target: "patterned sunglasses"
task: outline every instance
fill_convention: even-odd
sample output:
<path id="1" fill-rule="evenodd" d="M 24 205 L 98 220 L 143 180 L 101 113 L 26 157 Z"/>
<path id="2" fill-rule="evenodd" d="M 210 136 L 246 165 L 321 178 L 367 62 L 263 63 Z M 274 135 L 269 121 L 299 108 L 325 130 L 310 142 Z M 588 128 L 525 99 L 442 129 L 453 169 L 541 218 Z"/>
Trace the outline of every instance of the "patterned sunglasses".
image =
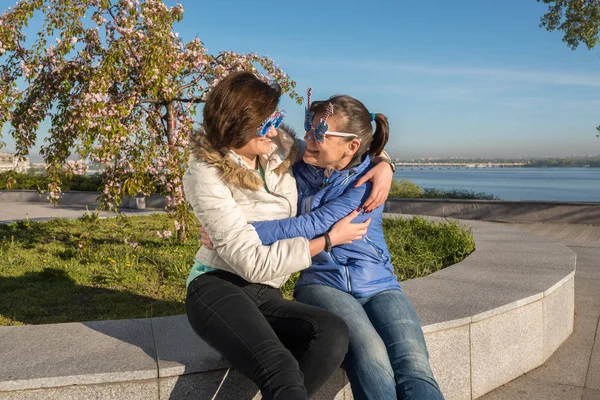
<path id="1" fill-rule="evenodd" d="M 329 127 L 327 123 L 329 116 L 333 114 L 333 105 L 328 102 L 328 107 L 324 117 L 319 120 L 317 126 L 312 125 L 312 121 L 314 117 L 314 112 L 310 112 L 312 88 L 307 89 L 308 106 L 305 109 L 305 118 L 304 127 L 307 134 L 307 140 L 312 141 L 311 136 L 320 143 L 323 143 L 326 135 L 330 136 L 347 137 L 357 137 L 358 135 L 350 133 L 328 131 Z"/>
<path id="2" fill-rule="evenodd" d="M 270 116 L 257 128 L 256 135 L 263 137 L 266 136 L 272 126 L 277 129 L 281 124 L 287 113 L 283 110 L 280 111 L 275 113 Z"/>

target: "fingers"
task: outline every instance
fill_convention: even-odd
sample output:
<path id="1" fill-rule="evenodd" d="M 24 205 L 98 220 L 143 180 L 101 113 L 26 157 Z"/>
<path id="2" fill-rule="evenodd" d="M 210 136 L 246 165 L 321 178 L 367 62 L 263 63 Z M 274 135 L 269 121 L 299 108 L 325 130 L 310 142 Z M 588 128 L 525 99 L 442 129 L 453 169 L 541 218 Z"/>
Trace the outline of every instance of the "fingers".
<path id="1" fill-rule="evenodd" d="M 383 204 L 387 198 L 388 191 L 381 189 L 377 189 L 373 188 L 370 195 L 364 203 L 362 208 L 367 212 L 371 212 Z"/>
<path id="2" fill-rule="evenodd" d="M 372 190 L 371 193 L 367 199 L 363 204 L 362 208 L 367 212 L 371 212 L 368 210 L 371 210 L 373 203 L 377 197 L 377 191 Z"/>
<path id="3" fill-rule="evenodd" d="M 371 223 L 371 218 L 369 218 L 369 219 L 362 223 L 354 225 L 357 229 L 358 228 L 355 233 L 355 235 L 352 241 L 357 240 L 362 240 L 363 238 L 367 233 L 369 224 Z"/>
<path id="4" fill-rule="evenodd" d="M 379 207 L 384 204 L 387 198 L 389 192 L 382 190 L 376 192 L 372 192 L 371 196 L 368 198 L 363 207 L 365 210 L 365 212 L 371 212 Z"/>
<path id="5" fill-rule="evenodd" d="M 380 206 L 380 200 L 381 196 L 378 194 L 366 208 L 365 206 L 365 211 L 368 212 L 368 213 L 373 211 Z"/>
<path id="6" fill-rule="evenodd" d="M 343 218 L 347 220 L 352 220 L 356 218 L 360 213 L 361 212 L 361 208 L 358 208 L 354 210 L 349 214 L 345 217 Z"/>
<path id="7" fill-rule="evenodd" d="M 209 236 L 206 232 L 202 232 L 200 236 L 200 240 L 202 244 L 210 249 L 214 249 L 211 241 Z"/>

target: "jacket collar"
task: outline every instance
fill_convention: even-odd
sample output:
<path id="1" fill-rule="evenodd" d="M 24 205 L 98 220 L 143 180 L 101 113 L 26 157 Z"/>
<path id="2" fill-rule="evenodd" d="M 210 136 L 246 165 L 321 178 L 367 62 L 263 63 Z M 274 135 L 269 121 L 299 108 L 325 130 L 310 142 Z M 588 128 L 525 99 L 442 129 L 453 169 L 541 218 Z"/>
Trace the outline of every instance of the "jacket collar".
<path id="1" fill-rule="evenodd" d="M 355 181 L 358 176 L 363 174 L 370 167 L 371 161 L 370 157 L 367 154 L 361 162 L 359 158 L 353 159 L 347 167 L 342 170 L 328 169 L 328 170 L 307 164 L 307 169 L 309 172 L 307 178 L 309 179 L 311 186 L 320 187 L 326 184 L 328 185 L 337 184 L 346 184 Z"/>
<path id="2" fill-rule="evenodd" d="M 190 138 L 190 162 L 203 162 L 217 169 L 221 178 L 225 183 L 254 191 L 258 191 L 264 184 L 255 170 L 251 168 L 234 152 L 227 149 L 216 150 L 209 142 L 203 128 L 199 128 Z M 278 135 L 272 139 L 271 152 L 260 160 L 266 171 L 271 171 L 279 175 L 287 172 L 296 160 L 298 152 L 294 137 L 294 132 L 283 124 L 278 130 Z"/>

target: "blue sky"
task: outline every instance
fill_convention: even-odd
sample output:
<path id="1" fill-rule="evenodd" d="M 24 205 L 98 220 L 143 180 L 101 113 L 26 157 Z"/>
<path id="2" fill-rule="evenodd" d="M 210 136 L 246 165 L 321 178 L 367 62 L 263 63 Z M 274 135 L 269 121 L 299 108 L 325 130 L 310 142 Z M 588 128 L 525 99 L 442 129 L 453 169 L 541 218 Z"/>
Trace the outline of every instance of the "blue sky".
<path id="1" fill-rule="evenodd" d="M 212 53 L 222 50 L 251 51 L 272 56 L 297 83 L 301 94 L 311 85 L 315 100 L 339 93 L 353 95 L 365 103 L 371 111 L 387 114 L 391 128 L 390 154 L 399 158 L 458 156 L 562 156 L 574 154 L 600 154 L 600 140 L 595 137 L 595 127 L 600 124 L 600 49 L 570 51 L 562 41 L 560 33 L 550 33 L 539 27 L 539 19 L 547 7 L 532 0 L 490 0 L 350 1 L 261 2 L 236 0 L 202 1 L 183 0 L 184 20 L 174 28 L 186 40 L 198 36 Z M 300 131 L 304 109 L 285 98 L 281 105 L 289 113 L 289 122 Z M 2 10 L 14 3 L 0 0 Z"/>

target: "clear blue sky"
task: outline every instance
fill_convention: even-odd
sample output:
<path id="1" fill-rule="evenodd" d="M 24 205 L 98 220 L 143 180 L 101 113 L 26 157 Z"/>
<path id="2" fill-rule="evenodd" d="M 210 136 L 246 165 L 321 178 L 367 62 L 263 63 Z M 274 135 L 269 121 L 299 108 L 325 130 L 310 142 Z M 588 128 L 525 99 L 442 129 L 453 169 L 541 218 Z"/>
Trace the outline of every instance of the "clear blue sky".
<path id="1" fill-rule="evenodd" d="M 212 53 L 222 50 L 251 51 L 272 56 L 297 83 L 301 94 L 312 85 L 315 99 L 341 93 L 352 95 L 363 101 L 372 111 L 386 114 L 391 122 L 392 138 L 388 147 L 393 156 L 404 158 L 435 156 L 561 156 L 574 154 L 600 154 L 600 139 L 595 137 L 595 127 L 600 124 L 600 47 L 590 52 L 584 47 L 574 52 L 565 46 L 559 33 L 549 33 L 537 25 L 547 7 L 532 0 L 490 0 L 340 1 L 259 2 L 243 0 L 196 1 L 183 0 L 184 20 L 174 28 L 186 40 L 198 36 Z M 281 106 L 288 111 L 290 123 L 299 130 L 302 126 L 303 108 L 285 98 Z M 0 0 L 3 10 L 14 1 Z"/>

